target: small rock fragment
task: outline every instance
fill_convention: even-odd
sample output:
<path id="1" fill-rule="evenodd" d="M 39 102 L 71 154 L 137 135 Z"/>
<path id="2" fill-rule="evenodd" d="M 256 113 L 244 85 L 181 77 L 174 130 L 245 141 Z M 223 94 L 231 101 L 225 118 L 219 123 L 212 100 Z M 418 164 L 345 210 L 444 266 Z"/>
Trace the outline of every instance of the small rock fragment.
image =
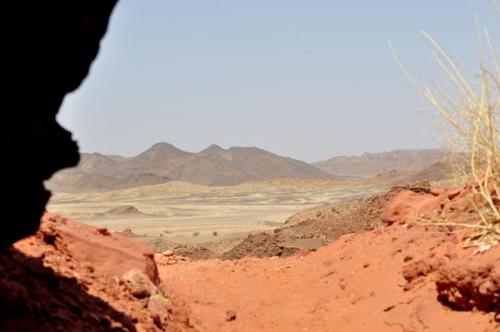
<path id="1" fill-rule="evenodd" d="M 234 321 L 237 317 L 236 312 L 232 310 L 228 310 L 226 313 L 226 321 Z"/>
<path id="2" fill-rule="evenodd" d="M 175 254 L 174 251 L 169 249 L 170 250 L 166 250 L 162 252 L 162 255 L 168 257 L 173 256 Z"/>
<path id="3" fill-rule="evenodd" d="M 97 231 L 97 234 L 105 236 L 110 236 L 111 234 L 107 228 L 105 227 L 99 227 L 101 228 L 97 228 L 96 233 Z"/>
<path id="4" fill-rule="evenodd" d="M 156 287 L 146 275 L 142 272 L 136 269 L 134 269 L 127 272 L 123 275 L 123 280 L 125 285 L 132 295 L 139 299 L 148 297 L 157 293 Z"/>

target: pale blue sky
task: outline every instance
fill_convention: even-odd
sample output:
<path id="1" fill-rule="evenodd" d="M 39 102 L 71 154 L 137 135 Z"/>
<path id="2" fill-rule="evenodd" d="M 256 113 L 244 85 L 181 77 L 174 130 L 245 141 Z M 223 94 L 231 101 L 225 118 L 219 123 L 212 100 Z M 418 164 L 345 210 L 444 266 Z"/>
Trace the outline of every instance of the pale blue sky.
<path id="1" fill-rule="evenodd" d="M 417 148 L 435 146 L 438 139 L 427 118 L 417 111 L 426 104 L 399 71 L 386 45 L 389 38 L 410 71 L 425 79 L 441 79 L 432 62 L 430 48 L 418 32 L 423 29 L 432 34 L 472 76 L 477 65 L 474 12 L 494 36 L 498 29 L 498 21 L 488 0 L 353 1 L 343 0 L 219 0 L 121 0 L 112 17 L 109 30 L 89 77 L 77 91 L 66 98 L 58 118 L 64 126 L 72 130 L 83 151 L 133 155 L 160 141 L 166 141 L 188 151 L 198 151 L 213 143 L 226 148 L 232 146 L 256 146 L 284 155 L 309 161 L 325 159 L 335 155 L 382 151 L 397 148 Z"/>

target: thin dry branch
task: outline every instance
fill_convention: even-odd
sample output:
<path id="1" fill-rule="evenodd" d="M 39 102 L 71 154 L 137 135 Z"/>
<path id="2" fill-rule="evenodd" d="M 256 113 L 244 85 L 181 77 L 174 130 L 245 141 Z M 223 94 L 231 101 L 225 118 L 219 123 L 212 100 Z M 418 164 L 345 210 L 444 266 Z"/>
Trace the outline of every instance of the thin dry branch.
<path id="1" fill-rule="evenodd" d="M 421 220 L 422 224 L 440 226 L 454 226 L 472 229 L 476 231 L 469 242 L 480 245 L 482 240 L 490 246 L 500 243 L 500 197 L 498 187 L 500 180 L 500 156 L 498 148 L 499 140 L 500 96 L 500 70 L 488 32 L 485 29 L 484 34 L 486 46 L 484 48 L 482 38 L 478 37 L 480 45 L 480 63 L 479 83 L 477 87 L 468 81 L 458 66 L 439 43 L 434 38 L 422 30 L 422 35 L 431 45 L 433 49 L 433 56 L 438 66 L 446 75 L 455 89 L 450 92 L 438 83 L 431 86 L 424 84 L 419 84 L 406 69 L 395 52 L 392 43 L 389 41 L 389 47 L 395 60 L 405 76 L 427 100 L 444 122 L 442 129 L 449 143 L 459 156 L 467 156 L 469 175 L 473 182 L 472 191 L 476 198 L 481 200 L 477 205 L 473 198 L 471 202 L 478 218 L 475 222 L 449 222 L 444 215 L 438 220 Z"/>

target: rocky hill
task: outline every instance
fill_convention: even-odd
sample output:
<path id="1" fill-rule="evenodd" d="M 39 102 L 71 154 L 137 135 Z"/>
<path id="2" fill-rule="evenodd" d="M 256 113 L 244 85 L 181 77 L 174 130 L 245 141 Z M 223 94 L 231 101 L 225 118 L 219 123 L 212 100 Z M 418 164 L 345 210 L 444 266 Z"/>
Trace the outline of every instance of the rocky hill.
<path id="1" fill-rule="evenodd" d="M 126 158 L 95 153 L 89 154 L 83 152 L 81 162 L 76 168 L 60 172 L 48 182 L 48 187 L 57 191 L 92 190 L 100 190 L 119 189 L 137 186 L 163 183 L 172 180 L 176 180 L 205 185 L 236 185 L 249 180 L 264 180 L 278 178 L 329 178 L 333 176 L 303 161 L 281 156 L 255 147 L 234 147 L 226 149 L 213 145 L 197 153 L 183 151 L 168 143 L 158 143 L 134 157 Z"/>

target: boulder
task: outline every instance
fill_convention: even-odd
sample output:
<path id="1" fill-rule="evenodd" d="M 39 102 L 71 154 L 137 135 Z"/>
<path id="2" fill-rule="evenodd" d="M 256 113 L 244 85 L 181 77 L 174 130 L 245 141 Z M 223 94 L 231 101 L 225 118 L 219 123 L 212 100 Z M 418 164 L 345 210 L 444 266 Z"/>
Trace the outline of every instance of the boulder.
<path id="1" fill-rule="evenodd" d="M 147 245 L 116 233 L 104 232 L 91 226 L 52 214 L 46 214 L 43 219 L 40 231 L 41 236 L 60 249 L 67 251 L 71 256 L 79 260 L 87 262 L 93 266 L 99 273 L 112 276 L 121 276 L 125 273 L 131 270 L 137 270 L 141 272 L 149 278 L 153 284 L 158 285 L 160 281 L 158 275 L 157 267 L 154 258 L 154 253 Z"/>
<path id="2" fill-rule="evenodd" d="M 436 196 L 432 194 L 418 193 L 408 190 L 404 190 L 399 192 L 388 202 L 384 208 L 381 216 L 383 223 L 389 225 L 394 223 L 398 223 L 402 224 L 412 222 L 421 217 L 430 217 L 439 212 L 442 207 L 445 198 L 444 194 Z"/>

